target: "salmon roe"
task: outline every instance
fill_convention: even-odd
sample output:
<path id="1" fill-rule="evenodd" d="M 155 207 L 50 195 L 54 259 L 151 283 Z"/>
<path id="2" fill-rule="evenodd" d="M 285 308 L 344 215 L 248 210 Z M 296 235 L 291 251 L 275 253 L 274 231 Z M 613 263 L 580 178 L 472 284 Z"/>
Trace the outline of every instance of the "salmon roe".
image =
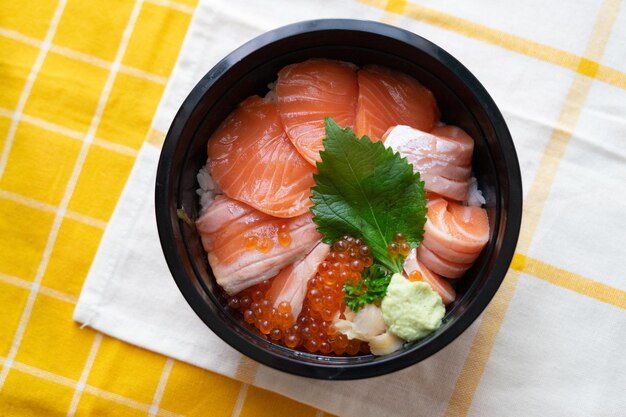
<path id="1" fill-rule="evenodd" d="M 244 237 L 244 245 L 247 250 L 256 250 L 265 253 L 269 252 L 274 247 L 273 232 L 268 233 L 264 233 L 260 235 L 254 234 L 249 234 Z M 274 225 L 273 229 L 275 229 L 278 242 L 282 247 L 287 247 L 291 245 L 292 240 L 288 224 L 283 223 L 280 226 Z"/>
<path id="2" fill-rule="evenodd" d="M 413 270 L 409 275 L 409 280 L 412 281 L 423 281 L 422 273 L 417 270 Z"/>
<path id="3" fill-rule="evenodd" d="M 278 234 L 278 240 L 281 246 L 286 247 L 288 247 L 291 243 L 291 237 L 290 232 L 287 225 L 286 224 L 282 224 L 279 229 Z"/>
<path id="4" fill-rule="evenodd" d="M 271 286 L 271 282 L 267 280 L 228 298 L 228 306 L 242 314 L 245 322 L 253 326 L 265 337 L 275 342 L 294 349 L 305 350 L 312 353 L 318 352 L 322 354 L 353 355 L 360 353 L 369 353 L 369 344 L 355 339 L 349 340 L 347 336 L 337 332 L 332 323 L 336 316 L 342 317 L 345 310 L 342 287 L 347 280 L 357 281 L 361 279 L 362 271 L 373 264 L 373 258 L 371 248 L 365 245 L 361 239 L 345 236 L 332 246 L 330 253 L 319 266 L 317 273 L 307 284 L 307 292 L 300 315 L 294 320 L 291 311 L 291 305 L 287 302 L 282 302 L 275 308 L 265 295 Z M 279 229 L 279 241 L 282 245 L 281 238 Z"/>
<path id="5" fill-rule="evenodd" d="M 398 257 L 398 256 L 407 257 L 410 252 L 411 248 L 410 244 L 406 240 L 405 236 L 402 233 L 398 232 L 393 235 L 393 242 L 389 244 L 387 248 L 388 252 L 392 259 Z"/>
<path id="6" fill-rule="evenodd" d="M 234 296 L 229 297 L 227 302 L 229 307 L 240 312 L 243 316 L 245 322 L 254 326 L 262 335 L 269 335 L 272 340 L 280 340 L 282 337 L 282 332 L 294 324 L 294 319 L 291 313 L 291 305 L 287 302 L 282 302 L 275 308 L 269 299 L 265 296 L 271 286 L 271 282 L 268 279 L 258 284 L 250 287 Z"/>

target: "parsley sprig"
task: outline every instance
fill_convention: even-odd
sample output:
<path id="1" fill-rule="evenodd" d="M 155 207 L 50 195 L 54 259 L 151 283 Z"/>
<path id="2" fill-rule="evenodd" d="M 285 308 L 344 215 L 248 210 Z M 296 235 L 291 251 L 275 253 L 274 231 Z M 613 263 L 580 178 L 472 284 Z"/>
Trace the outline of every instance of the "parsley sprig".
<path id="1" fill-rule="evenodd" d="M 371 304 L 380 301 L 386 294 L 387 288 L 391 279 L 392 274 L 384 267 L 374 263 L 372 266 L 364 270 L 361 278 L 358 282 L 354 283 L 349 279 L 343 286 L 344 298 L 344 302 L 348 308 L 356 312 L 367 304 Z"/>

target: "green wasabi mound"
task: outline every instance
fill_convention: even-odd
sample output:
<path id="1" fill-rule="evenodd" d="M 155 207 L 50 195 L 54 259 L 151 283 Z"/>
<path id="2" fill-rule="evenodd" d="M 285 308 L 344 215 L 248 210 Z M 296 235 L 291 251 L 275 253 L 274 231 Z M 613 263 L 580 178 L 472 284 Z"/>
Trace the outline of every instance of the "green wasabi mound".
<path id="1" fill-rule="evenodd" d="M 410 281 L 401 274 L 396 273 L 392 277 L 385 296 L 382 301 L 381 308 L 384 320 L 388 327 L 390 332 L 403 339 L 410 342 L 423 338 L 441 326 L 445 312 L 445 308 L 441 298 L 427 283 L 419 281 L 415 282 Z"/>

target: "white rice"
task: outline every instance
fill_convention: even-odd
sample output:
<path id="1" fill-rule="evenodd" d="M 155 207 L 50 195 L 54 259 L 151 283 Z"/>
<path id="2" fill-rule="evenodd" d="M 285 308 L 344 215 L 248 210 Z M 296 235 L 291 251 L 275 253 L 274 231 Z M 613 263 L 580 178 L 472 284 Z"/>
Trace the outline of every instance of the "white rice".
<path id="1" fill-rule="evenodd" d="M 466 205 L 473 206 L 481 207 L 486 201 L 481 191 L 478 187 L 478 183 L 476 178 L 473 175 L 470 180 L 468 192 L 467 197 Z"/>
<path id="2" fill-rule="evenodd" d="M 278 100 L 277 95 L 275 90 L 277 81 L 270 83 L 267 86 L 269 91 L 268 91 L 264 97 L 265 102 L 277 102 Z"/>
<path id="3" fill-rule="evenodd" d="M 200 198 L 201 214 L 203 214 L 208 206 L 214 201 L 216 197 L 222 193 L 210 174 L 207 162 L 199 171 L 197 175 L 197 179 L 199 187 L 196 191 Z"/>

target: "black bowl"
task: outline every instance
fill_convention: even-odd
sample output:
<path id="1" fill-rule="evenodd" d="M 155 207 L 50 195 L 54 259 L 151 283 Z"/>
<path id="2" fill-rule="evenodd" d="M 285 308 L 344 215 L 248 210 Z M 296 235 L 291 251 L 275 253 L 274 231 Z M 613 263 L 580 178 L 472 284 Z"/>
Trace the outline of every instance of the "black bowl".
<path id="1" fill-rule="evenodd" d="M 463 332 L 483 311 L 499 287 L 511 262 L 519 233 L 522 205 L 521 179 L 517 157 L 511 137 L 500 111 L 483 87 L 467 69 L 441 48 L 410 32 L 380 23 L 354 20 L 317 20 L 298 23 L 270 31 L 241 46 L 221 61 L 203 77 L 191 92 L 176 115 L 165 140 L 158 167 L 156 186 L 156 215 L 161 244 L 172 275 L 187 301 L 200 318 L 221 338 L 242 353 L 268 366 L 294 374 L 323 379 L 352 379 L 376 376 L 398 370 L 423 360 L 443 348 Z M 253 94 L 265 95 L 268 84 L 276 79 L 278 70 L 289 64 L 303 61 L 313 57 L 322 57 L 352 62 L 358 65 L 379 64 L 401 71 L 418 79 L 434 93 L 445 122 L 462 127 L 475 139 L 473 166 L 481 189 L 485 195 L 491 231 L 488 244 L 477 261 L 457 285 L 458 300 L 448 308 L 442 327 L 424 339 L 387 356 L 334 357 L 305 353 L 274 344 L 252 333 L 227 306 L 218 288 L 195 229 L 177 217 L 177 209 L 183 206 L 191 218 L 197 218 L 199 209 L 196 176 L 207 157 L 207 141 L 211 134 L 240 101 Z"/>

